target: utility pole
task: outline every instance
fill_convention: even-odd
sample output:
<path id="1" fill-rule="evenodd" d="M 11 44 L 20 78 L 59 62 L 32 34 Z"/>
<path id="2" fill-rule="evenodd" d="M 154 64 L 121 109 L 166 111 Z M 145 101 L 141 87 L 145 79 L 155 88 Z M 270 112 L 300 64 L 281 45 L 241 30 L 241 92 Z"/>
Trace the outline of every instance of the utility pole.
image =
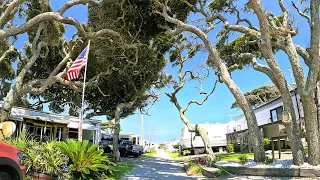
<path id="1" fill-rule="evenodd" d="M 153 127 L 152 132 L 152 139 L 154 139 L 154 141 L 156 141 L 156 139 L 154 135 L 154 131 L 155 129 Z M 155 143 L 155 142 L 154 142 L 154 143 Z"/>
<path id="2" fill-rule="evenodd" d="M 145 146 L 144 141 L 144 116 L 142 112 L 141 115 L 141 145 L 144 146 Z"/>
<path id="3" fill-rule="evenodd" d="M 151 134 L 149 129 L 149 146 L 151 146 L 151 139 L 150 134 Z"/>

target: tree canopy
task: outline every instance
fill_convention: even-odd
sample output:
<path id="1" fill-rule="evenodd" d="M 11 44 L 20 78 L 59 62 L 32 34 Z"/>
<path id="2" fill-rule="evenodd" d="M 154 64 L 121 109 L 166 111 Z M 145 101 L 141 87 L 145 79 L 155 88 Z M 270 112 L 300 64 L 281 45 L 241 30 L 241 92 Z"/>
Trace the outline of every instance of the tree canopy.
<path id="1" fill-rule="evenodd" d="M 262 86 L 258 88 L 256 88 L 244 94 L 247 100 L 252 107 L 255 108 L 263 104 L 271 101 L 275 99 L 276 98 L 280 97 L 280 93 L 278 89 L 273 85 L 265 85 L 267 86 Z M 239 106 L 237 102 L 236 101 L 232 104 L 231 108 L 239 108 Z"/>
<path id="2" fill-rule="evenodd" d="M 161 72 L 166 64 L 164 53 L 169 50 L 175 40 L 165 33 L 168 28 L 172 28 L 174 25 L 166 22 L 162 16 L 153 12 L 153 1 L 115 1 L 105 0 L 99 3 L 89 3 L 88 12 L 88 23 L 83 25 L 86 30 L 94 32 L 105 29 L 109 29 L 119 33 L 121 37 L 117 39 L 107 36 L 92 37 L 88 65 L 87 80 L 95 80 L 97 84 L 86 87 L 86 100 L 88 104 L 87 108 L 88 112 L 87 117 L 99 115 L 105 115 L 109 119 L 114 118 L 114 112 L 118 104 L 135 101 L 134 109 L 124 109 L 122 113 L 122 117 L 132 114 L 135 109 L 144 107 L 148 105 L 150 97 L 156 99 L 156 95 L 149 90 L 156 88 L 163 87 L 166 81 Z M 48 56 L 50 60 L 40 57 L 35 63 L 26 79 L 42 79 L 48 77 L 64 56 L 62 50 L 66 45 L 72 54 L 70 59 L 75 59 L 82 49 L 86 46 L 87 40 L 80 37 L 67 42 L 60 37 L 48 46 L 49 52 Z M 29 97 L 37 101 L 34 107 L 41 108 L 44 103 L 49 103 L 49 109 L 57 113 L 63 112 L 65 110 L 64 106 L 69 105 L 69 115 L 78 115 L 77 109 L 80 104 L 81 93 L 68 85 L 60 84 L 53 84 L 40 94 L 30 94 Z M 172 2 L 171 5 L 174 14 L 182 20 L 186 18 L 190 8 L 181 2 Z M 58 23 L 50 23 L 51 31 L 55 31 L 58 36 L 64 32 L 64 28 Z M 33 2 L 29 7 L 39 8 L 39 3 Z M 27 55 L 31 55 L 31 45 L 26 48 Z M 38 14 L 32 10 L 28 10 L 31 17 Z M 51 11 L 50 7 L 43 6 L 44 12 Z M 82 75 L 78 80 L 80 83 L 83 79 Z M 29 37 L 33 34 L 30 30 Z M 62 68 L 59 72 L 63 72 Z"/>

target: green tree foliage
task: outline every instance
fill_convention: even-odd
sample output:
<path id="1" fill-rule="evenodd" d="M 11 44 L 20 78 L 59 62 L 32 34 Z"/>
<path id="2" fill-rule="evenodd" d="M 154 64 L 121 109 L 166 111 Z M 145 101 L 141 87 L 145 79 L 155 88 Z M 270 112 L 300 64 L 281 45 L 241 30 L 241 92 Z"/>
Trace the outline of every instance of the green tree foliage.
<path id="1" fill-rule="evenodd" d="M 226 63 L 227 67 L 237 67 L 230 70 L 232 71 L 238 69 L 242 69 L 246 66 L 251 65 L 253 59 L 246 56 L 241 56 L 241 54 L 248 53 L 252 53 L 257 59 L 263 60 L 263 57 L 258 46 L 258 41 L 261 41 L 253 36 L 247 34 L 243 34 L 234 38 L 232 35 L 232 32 L 227 29 L 223 29 L 217 33 L 217 38 L 218 40 L 216 46 L 219 51 L 221 59 Z M 270 22 L 274 22 L 279 28 L 283 22 L 283 16 L 281 15 L 272 17 L 274 16 L 269 17 Z M 277 43 L 284 41 L 284 38 L 277 33 L 273 32 L 271 35 L 271 39 L 274 43 L 279 42 Z M 233 14 L 232 9 L 237 8 L 232 5 L 228 4 L 229 11 Z M 291 31 L 293 28 L 293 21 L 291 18 L 289 24 Z M 274 47 L 273 50 L 275 54 L 279 49 Z"/>
<path id="2" fill-rule="evenodd" d="M 6 95 L 10 89 L 12 82 L 12 81 L 15 77 L 16 74 L 14 69 L 12 65 L 16 60 L 19 54 L 16 52 L 10 52 L 12 53 L 8 54 L 2 62 L 0 62 L 0 101 L 2 101 L 6 96 Z M 9 46 L 8 40 L 4 39 L 0 39 L 0 57 L 8 50 L 10 45 Z"/>
<path id="3" fill-rule="evenodd" d="M 179 149 L 180 145 L 179 143 L 174 145 L 173 146 L 174 149 Z"/>
<path id="4" fill-rule="evenodd" d="M 162 69 L 166 66 L 166 61 L 163 54 L 170 49 L 175 39 L 166 35 L 164 27 L 170 28 L 172 25 L 166 23 L 161 16 L 153 12 L 153 5 L 152 1 L 139 1 L 135 0 L 127 1 L 116 1 L 104 0 L 99 6 L 89 5 L 89 27 L 95 31 L 106 28 L 109 28 L 121 33 L 123 40 L 118 42 L 113 41 L 106 37 L 100 37 L 92 42 L 92 49 L 89 60 L 88 71 L 88 78 L 92 77 L 95 71 L 108 72 L 110 74 L 101 77 L 100 89 L 94 88 L 90 88 L 86 99 L 90 102 L 91 108 L 96 112 L 104 112 L 110 120 L 113 118 L 115 109 L 118 104 L 130 102 L 137 98 L 135 105 L 132 109 L 125 109 L 122 113 L 122 117 L 129 115 L 138 107 L 143 107 L 147 105 L 148 96 L 144 96 L 145 92 L 151 88 L 157 88 L 162 87 L 166 80 L 161 74 Z M 182 19 L 186 18 L 189 8 L 183 3 L 172 2 L 173 12 Z M 101 91 L 105 94 L 101 97 Z"/>
<path id="5" fill-rule="evenodd" d="M 257 107 L 263 104 L 271 101 L 280 96 L 280 93 L 277 88 L 273 85 L 265 85 L 267 86 L 262 86 L 258 88 L 252 90 L 246 93 L 245 92 L 245 96 L 248 101 L 252 107 Z M 237 108 L 239 107 L 237 102 L 234 102 L 231 107 L 232 108 Z"/>

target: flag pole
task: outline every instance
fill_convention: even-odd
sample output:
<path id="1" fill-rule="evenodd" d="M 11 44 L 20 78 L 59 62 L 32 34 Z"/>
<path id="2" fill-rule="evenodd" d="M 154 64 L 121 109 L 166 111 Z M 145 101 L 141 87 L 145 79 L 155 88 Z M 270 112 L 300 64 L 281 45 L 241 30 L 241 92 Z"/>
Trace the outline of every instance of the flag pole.
<path id="1" fill-rule="evenodd" d="M 84 100 L 85 92 L 85 85 L 86 81 L 87 67 L 89 56 L 90 41 L 89 39 L 88 44 L 86 55 L 86 59 L 87 57 L 86 61 L 84 77 L 83 86 L 82 96 L 81 111 L 79 115 L 79 119 L 78 136 L 78 140 L 81 141 L 82 141 L 82 135 L 83 129 L 82 131 L 83 120 L 84 104 L 85 98 Z"/>

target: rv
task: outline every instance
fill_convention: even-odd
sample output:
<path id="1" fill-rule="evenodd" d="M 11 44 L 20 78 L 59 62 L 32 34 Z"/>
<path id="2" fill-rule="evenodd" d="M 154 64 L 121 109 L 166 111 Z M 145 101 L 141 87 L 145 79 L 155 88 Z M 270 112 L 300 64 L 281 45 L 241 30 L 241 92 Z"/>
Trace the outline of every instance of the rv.
<path id="1" fill-rule="evenodd" d="M 213 123 L 215 124 L 209 123 L 197 125 L 202 127 L 207 131 L 209 138 L 210 143 L 213 150 L 221 152 L 225 149 L 226 145 L 226 141 L 227 127 L 230 125 L 227 123 Z M 180 140 L 180 152 L 181 154 L 183 150 L 189 150 L 194 151 L 195 154 L 205 153 L 204 143 L 199 135 L 193 132 L 189 132 L 188 128 L 184 125 L 181 129 Z"/>

